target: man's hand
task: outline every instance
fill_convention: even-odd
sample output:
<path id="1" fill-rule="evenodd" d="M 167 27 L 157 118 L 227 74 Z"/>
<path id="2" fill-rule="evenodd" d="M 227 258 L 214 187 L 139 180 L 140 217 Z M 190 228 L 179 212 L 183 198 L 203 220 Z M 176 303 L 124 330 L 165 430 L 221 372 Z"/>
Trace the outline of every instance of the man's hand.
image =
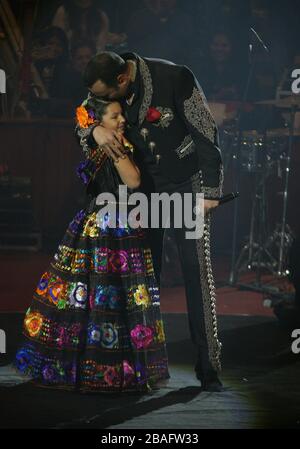
<path id="1" fill-rule="evenodd" d="M 219 205 L 219 201 L 217 200 L 210 200 L 204 199 L 204 213 L 205 215 L 213 209 L 217 207 Z"/>
<path id="2" fill-rule="evenodd" d="M 97 143 L 105 153 L 115 161 L 118 161 L 119 158 L 124 158 L 126 151 L 122 143 L 122 139 L 120 134 L 115 131 L 107 129 L 99 125 L 94 128 L 93 133 L 94 138 Z"/>

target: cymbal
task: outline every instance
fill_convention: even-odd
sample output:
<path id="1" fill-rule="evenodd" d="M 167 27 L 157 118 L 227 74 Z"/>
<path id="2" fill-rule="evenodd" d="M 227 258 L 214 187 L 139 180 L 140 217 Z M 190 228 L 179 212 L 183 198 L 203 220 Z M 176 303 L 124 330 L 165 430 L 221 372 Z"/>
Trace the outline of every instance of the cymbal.
<path id="1" fill-rule="evenodd" d="M 259 131 L 254 129 L 252 130 L 243 130 L 242 132 L 242 136 L 245 137 L 262 138 L 263 138 L 263 134 Z"/>
<path id="2" fill-rule="evenodd" d="M 285 108 L 289 109 L 295 106 L 298 110 L 300 107 L 300 95 L 294 95 L 279 99 L 274 99 L 259 101 L 254 104 L 263 105 L 267 105 L 274 106 L 280 108 Z"/>
<path id="3" fill-rule="evenodd" d="M 290 133 L 290 132 L 289 128 L 280 128 L 276 129 L 271 129 L 267 130 L 267 137 L 288 137 Z M 293 130 L 293 135 L 296 136 L 300 136 L 300 129 L 298 128 Z"/>
<path id="4" fill-rule="evenodd" d="M 266 137 L 268 138 L 272 138 L 289 137 L 290 132 L 289 128 L 273 128 L 275 129 L 270 129 L 266 130 Z M 254 130 L 246 130 L 242 131 L 242 137 L 247 137 L 264 140 L 264 134 L 262 131 L 253 129 Z M 229 131 L 231 132 L 226 131 L 226 134 L 230 136 L 234 136 L 238 135 L 236 131 Z M 296 136 L 300 136 L 300 129 L 294 129 L 293 135 Z"/>

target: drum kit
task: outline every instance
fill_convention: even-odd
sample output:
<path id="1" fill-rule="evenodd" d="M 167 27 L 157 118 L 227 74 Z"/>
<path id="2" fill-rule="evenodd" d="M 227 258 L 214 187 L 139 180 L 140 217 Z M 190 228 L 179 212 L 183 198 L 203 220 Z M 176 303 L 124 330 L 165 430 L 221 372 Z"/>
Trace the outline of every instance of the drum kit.
<path id="1" fill-rule="evenodd" d="M 245 243 L 238 256 L 236 250 L 232 251 L 232 263 L 229 284 L 235 285 L 241 273 L 249 270 L 256 271 L 255 287 L 262 288 L 262 274 L 266 272 L 278 277 L 288 276 L 288 254 L 293 238 L 293 234 L 287 222 L 287 207 L 289 192 L 291 157 L 294 143 L 300 136 L 300 125 L 296 124 L 297 111 L 300 111 L 300 96 L 293 95 L 282 99 L 261 101 L 255 104 L 265 106 L 271 106 L 282 109 L 289 123 L 286 128 L 267 129 L 262 132 L 255 130 L 239 131 L 228 128 L 220 123 L 220 113 L 218 119 L 221 130 L 221 144 L 224 156 L 225 172 L 233 165 L 236 179 L 236 190 L 240 190 L 241 180 L 248 174 L 253 185 L 253 192 L 251 208 L 250 231 Z M 282 199 L 280 213 L 280 221 L 271 228 L 268 217 L 268 204 L 266 192 L 270 176 L 276 174 L 281 178 L 283 184 Z M 233 233 L 235 240 L 237 231 L 237 220 L 234 220 Z"/>

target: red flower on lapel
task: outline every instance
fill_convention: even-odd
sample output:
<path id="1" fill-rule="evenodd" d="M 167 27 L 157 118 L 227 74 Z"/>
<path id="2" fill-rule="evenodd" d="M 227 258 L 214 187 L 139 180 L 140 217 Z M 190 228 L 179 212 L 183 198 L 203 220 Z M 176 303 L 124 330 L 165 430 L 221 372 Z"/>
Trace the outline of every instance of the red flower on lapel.
<path id="1" fill-rule="evenodd" d="M 155 109 L 154 107 L 150 107 L 147 112 L 146 119 L 148 122 L 152 123 L 156 122 L 161 118 L 161 114 L 159 110 Z"/>

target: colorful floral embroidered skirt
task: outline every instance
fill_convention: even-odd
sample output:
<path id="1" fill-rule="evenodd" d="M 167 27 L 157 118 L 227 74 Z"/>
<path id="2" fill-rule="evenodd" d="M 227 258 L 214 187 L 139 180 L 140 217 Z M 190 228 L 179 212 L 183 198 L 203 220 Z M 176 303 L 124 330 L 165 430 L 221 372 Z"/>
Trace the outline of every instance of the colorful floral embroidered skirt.
<path id="1" fill-rule="evenodd" d="M 84 208 L 78 213 L 70 224 L 47 271 L 43 273 L 34 294 L 32 302 L 25 315 L 23 330 L 25 337 L 16 355 L 14 364 L 17 370 L 32 376 L 37 384 L 86 391 L 149 391 L 157 381 L 169 378 L 167 357 L 163 322 L 161 318 L 159 292 L 154 274 L 150 249 L 147 245 L 144 230 L 140 228 L 134 229 L 128 226 L 122 227 L 119 218 L 117 227 L 111 226 L 109 213 L 100 222 L 96 220 L 97 209 Z"/>

